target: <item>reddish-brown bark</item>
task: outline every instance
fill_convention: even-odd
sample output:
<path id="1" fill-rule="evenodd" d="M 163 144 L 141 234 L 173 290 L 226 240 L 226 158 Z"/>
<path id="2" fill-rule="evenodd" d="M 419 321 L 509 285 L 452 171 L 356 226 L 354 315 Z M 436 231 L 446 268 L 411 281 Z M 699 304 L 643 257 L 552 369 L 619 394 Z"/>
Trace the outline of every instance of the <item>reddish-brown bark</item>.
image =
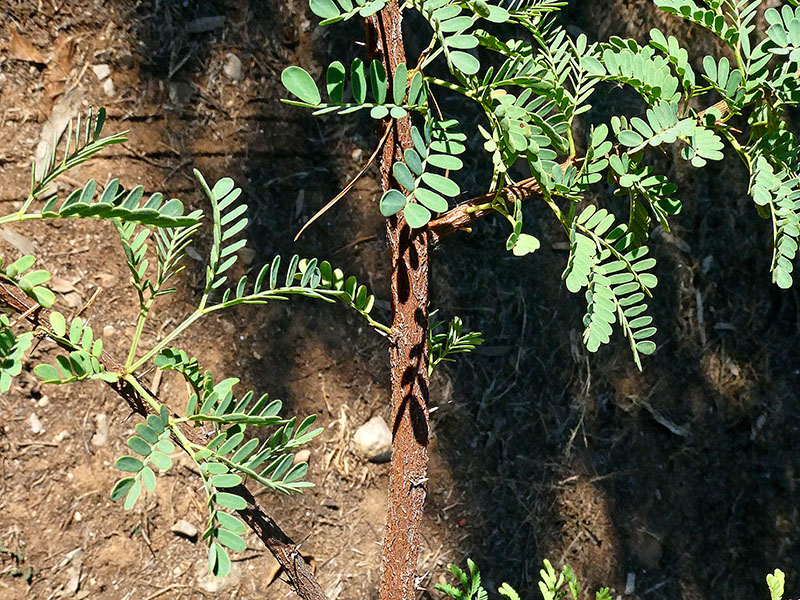
<path id="1" fill-rule="evenodd" d="M 384 541 L 380 600 L 412 600 L 414 596 L 416 566 L 419 549 L 420 527 L 426 495 L 426 478 L 428 459 L 428 421 L 427 340 L 429 268 L 428 258 L 429 244 L 425 230 L 412 231 L 401 214 L 387 220 L 387 237 L 391 255 L 392 336 L 390 349 L 393 450 L 389 487 L 389 503 Z M 368 30 L 368 46 L 373 57 L 383 61 L 391 82 L 398 63 L 406 63 L 401 26 L 401 15 L 396 0 L 391 0 L 382 11 L 370 19 Z M 397 121 L 382 150 L 380 167 L 383 190 L 396 186 L 392 176 L 392 164 L 402 159 L 402 151 L 412 147 L 409 118 Z"/>

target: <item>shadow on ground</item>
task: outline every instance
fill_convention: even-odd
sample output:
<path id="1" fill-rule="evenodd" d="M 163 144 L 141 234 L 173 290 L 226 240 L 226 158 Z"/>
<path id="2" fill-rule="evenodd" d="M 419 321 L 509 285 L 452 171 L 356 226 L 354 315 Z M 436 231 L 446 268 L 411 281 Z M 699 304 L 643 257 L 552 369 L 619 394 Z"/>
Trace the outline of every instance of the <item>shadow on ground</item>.
<path id="1" fill-rule="evenodd" d="M 434 305 L 445 316 L 460 314 L 470 328 L 486 332 L 484 348 L 435 375 L 432 402 L 436 405 L 434 474 L 454 483 L 456 502 L 432 479 L 430 516 L 450 530 L 447 559 L 475 558 L 491 588 L 506 580 L 533 596 L 542 558 L 573 563 L 588 590 L 609 583 L 621 591 L 629 572 L 636 575 L 636 593 L 643 598 L 765 597 L 764 576 L 778 566 L 789 574 L 788 590 L 796 588 L 800 549 L 796 506 L 798 411 L 798 300 L 796 291 L 780 292 L 769 284 L 770 232 L 746 197 L 747 179 L 734 158 L 696 173 L 667 155 L 656 162 L 679 186 L 684 208 L 670 235 L 657 236 L 660 282 L 653 312 L 659 327 L 659 351 L 638 373 L 620 336 L 596 355 L 587 355 L 580 342 L 582 298 L 570 296 L 559 282 L 564 263 L 563 236 L 540 205 L 526 206 L 526 221 L 543 242 L 543 249 L 524 261 L 502 252 L 506 229 L 496 218 L 479 224 L 473 233 L 453 235 L 434 255 Z M 320 33 L 306 18 L 302 2 L 202 2 L 142 4 L 133 11 L 142 45 L 141 78 L 161 87 L 176 113 L 202 105 L 225 120 L 224 95 L 211 85 L 225 51 L 235 51 L 261 89 L 251 105 L 267 106 L 268 118 L 241 118 L 251 133 L 235 155 L 219 147 L 228 160 L 209 164 L 208 177 L 236 176 L 252 208 L 253 270 L 278 253 L 326 257 L 368 282 L 380 299 L 388 298 L 386 254 L 374 180 L 368 178 L 294 245 L 291 240 L 298 228 L 344 184 L 374 146 L 372 125 L 364 119 L 313 119 L 298 109 L 278 106 L 280 70 L 297 62 L 319 74 L 321 66 L 337 58 L 345 63 L 360 51 L 342 41 L 362 33 L 354 25 Z M 338 402 L 347 402 L 356 426 L 375 413 L 387 416 L 386 349 L 382 342 L 340 309 L 299 301 L 280 308 L 239 310 L 231 322 L 239 340 L 225 368 L 244 373 L 245 384 L 287 398 L 289 410 L 318 410 L 330 424 L 340 417 Z M 673 23 L 656 15 L 649 3 L 614 1 L 602 3 L 573 2 L 564 18 L 594 39 L 618 33 L 644 39 L 651 25 Z M 642 107 L 624 91 L 607 89 L 588 118 L 594 121 Z M 189 24 L 220 15 L 234 23 L 222 38 L 188 32 Z M 698 55 L 712 44 L 695 29 L 678 30 Z M 297 393 L 317 390 L 325 400 L 297 399 Z M 613 207 L 621 202 L 600 189 L 597 196 Z M 303 535 L 300 518 L 293 523 L 295 535 Z M 325 392 L 323 380 L 332 381 L 337 390 Z M 357 597 L 345 587 L 341 597 Z"/>

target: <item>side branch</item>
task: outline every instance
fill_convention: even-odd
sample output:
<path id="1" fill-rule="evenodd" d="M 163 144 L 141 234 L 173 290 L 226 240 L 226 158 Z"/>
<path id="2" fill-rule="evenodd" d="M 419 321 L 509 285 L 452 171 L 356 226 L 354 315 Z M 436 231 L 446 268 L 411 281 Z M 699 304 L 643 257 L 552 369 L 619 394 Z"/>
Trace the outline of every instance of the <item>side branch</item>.
<path id="1" fill-rule="evenodd" d="M 436 245 L 445 237 L 458 230 L 467 228 L 474 222 L 495 211 L 485 206 L 498 201 L 510 203 L 516 199 L 527 200 L 539 196 L 541 191 L 535 178 L 531 177 L 517 184 L 507 186 L 498 192 L 493 192 L 476 197 L 456 206 L 439 217 L 430 221 L 427 227 L 431 244 Z"/>
<path id="2" fill-rule="evenodd" d="M 309 566 L 301 556 L 297 546 L 280 528 L 258 503 L 245 485 L 241 484 L 231 490 L 247 501 L 247 507 L 237 511 L 239 515 L 250 527 L 273 555 L 284 570 L 295 592 L 304 600 L 327 600 L 322 588 L 316 580 Z M 34 327 L 40 327 L 50 331 L 49 319 L 50 311 L 40 306 L 17 287 L 9 282 L 0 281 L 0 306 L 8 306 L 16 313 L 23 316 Z M 153 413 L 152 409 L 137 390 L 121 378 L 118 382 L 108 384 L 128 405 L 131 410 L 143 417 Z M 180 423 L 179 428 L 189 442 L 205 445 L 201 430 L 188 423 Z M 98 360 L 111 372 L 124 373 L 124 366 L 108 353 L 103 352 Z M 172 440 L 179 446 L 184 448 L 179 438 L 173 435 Z M 174 416 L 178 416 L 173 411 L 169 411 Z"/>

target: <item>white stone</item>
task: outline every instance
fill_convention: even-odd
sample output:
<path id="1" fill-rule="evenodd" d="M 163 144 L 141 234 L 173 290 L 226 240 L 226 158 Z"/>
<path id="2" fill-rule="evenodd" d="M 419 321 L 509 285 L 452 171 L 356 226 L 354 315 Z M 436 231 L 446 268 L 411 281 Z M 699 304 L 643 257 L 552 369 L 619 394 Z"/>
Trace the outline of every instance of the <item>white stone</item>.
<path id="1" fill-rule="evenodd" d="M 108 78 L 103 82 L 102 88 L 107 97 L 115 97 L 116 93 L 115 87 L 112 79 Z"/>
<path id="2" fill-rule="evenodd" d="M 96 430 L 95 434 L 91 439 L 91 443 L 96 447 L 100 447 L 104 446 L 108 443 L 109 429 L 107 416 L 102 413 L 95 416 Z"/>
<path id="3" fill-rule="evenodd" d="M 38 416 L 34 413 L 29 414 L 28 422 L 31 430 L 33 434 L 37 435 L 41 433 L 44 429 L 42 424 Z"/>
<path id="4" fill-rule="evenodd" d="M 110 68 L 108 64 L 99 64 L 91 66 L 93 71 L 98 80 L 102 81 L 107 78 L 110 74 Z"/>
<path id="5" fill-rule="evenodd" d="M 372 418 L 366 423 L 357 429 L 353 438 L 357 451 L 370 461 L 380 463 L 389 461 L 391 457 L 392 434 L 388 426 L 382 417 L 378 416 Z"/>
<path id="6" fill-rule="evenodd" d="M 223 72 L 227 77 L 233 81 L 239 81 L 242 76 L 242 63 L 238 56 L 232 53 L 227 53 L 225 62 L 223 66 Z"/>
<path id="7" fill-rule="evenodd" d="M 234 563 L 231 567 L 229 574 L 223 578 L 216 578 L 213 574 L 208 572 L 207 564 L 202 564 L 198 566 L 198 572 L 203 572 L 196 578 L 196 585 L 203 590 L 211 594 L 216 594 L 228 589 L 235 588 L 240 582 L 242 573 L 239 565 Z"/>
<path id="8" fill-rule="evenodd" d="M 194 542 L 197 538 L 198 534 L 197 528 L 186 520 L 181 519 L 171 526 L 171 532 L 177 535 L 188 539 Z"/>
<path id="9" fill-rule="evenodd" d="M 635 591 L 636 574 L 633 572 L 628 572 L 626 580 L 625 595 L 632 595 Z"/>
<path id="10" fill-rule="evenodd" d="M 307 449 L 303 449 L 296 453 L 293 460 L 293 464 L 303 463 L 304 462 L 308 463 L 311 456 L 311 451 Z"/>

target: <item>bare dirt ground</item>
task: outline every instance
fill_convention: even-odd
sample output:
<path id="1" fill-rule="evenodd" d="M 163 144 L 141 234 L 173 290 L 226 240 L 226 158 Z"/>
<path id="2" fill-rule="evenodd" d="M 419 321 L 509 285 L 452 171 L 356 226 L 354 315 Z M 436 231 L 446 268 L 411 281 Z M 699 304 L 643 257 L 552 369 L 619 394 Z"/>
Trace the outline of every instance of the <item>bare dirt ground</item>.
<path id="1" fill-rule="evenodd" d="M 502 252 L 506 231 L 496 219 L 481 223 L 472 234 L 457 234 L 434 254 L 434 307 L 487 334 L 482 350 L 434 374 L 434 440 L 419 584 L 421 596 L 431 597 L 448 564 L 472 556 L 481 566 L 487 588 L 507 580 L 532 599 L 542 558 L 573 564 L 588 592 L 609 584 L 621 595 L 630 572 L 636 576 L 635 598 L 654 599 L 765 598 L 764 574 L 780 566 L 789 576 L 788 590 L 797 590 L 800 552 L 796 498 L 798 477 L 798 295 L 769 286 L 769 230 L 746 197 L 746 180 L 734 160 L 698 174 L 665 157 L 660 166 L 679 186 L 685 208 L 671 235 L 659 237 L 660 285 L 655 307 L 661 350 L 637 373 L 621 340 L 591 357 L 580 346 L 581 301 L 559 285 L 566 254 L 560 236 L 540 207 L 530 206 L 527 218 L 544 242 L 542 250 L 523 262 Z M 316 119 L 280 103 L 279 72 L 290 63 L 301 64 L 318 76 L 326 63 L 359 54 L 344 41 L 364 34 L 354 24 L 320 31 L 304 0 L 0 1 L 0 209 L 5 212 L 26 196 L 30 165 L 43 125 L 66 99 L 77 108 L 105 105 L 110 115 L 107 131 L 129 130 L 129 140 L 62 181 L 65 192 L 93 177 L 167 193 L 196 208 L 203 205 L 190 171 L 198 167 L 210 180 L 229 175 L 243 188 L 251 207 L 245 268 L 257 269 L 277 253 L 326 257 L 369 284 L 386 319 L 389 273 L 374 176 L 362 179 L 351 194 L 293 245 L 293 235 L 365 162 L 376 142 L 370 123 L 353 119 Z M 184 462 L 161 478 L 157 490 L 127 514 L 107 498 L 118 472 L 112 466 L 137 420 L 99 383 L 56 388 L 40 386 L 28 371 L 0 402 L 0 597 L 133 599 L 280 598 L 290 593 L 269 554 L 251 536 L 229 579 L 217 584 L 207 577 L 204 545 L 172 535 L 170 526 L 182 517 L 202 529 L 205 515 L 196 477 Z M 287 413 L 317 414 L 326 432 L 311 445 L 310 477 L 318 486 L 299 497 L 259 496 L 308 557 L 331 600 L 376 597 L 388 466 L 365 463 L 351 448 L 353 430 L 376 414 L 389 418 L 386 344 L 339 307 L 296 301 L 226 313 L 190 331 L 180 343 L 219 376 L 241 376 L 243 387 L 284 399 Z M 85 315 L 115 355 L 134 328 L 136 302 L 113 230 L 109 224 L 67 222 L 0 230 L 3 257 L 35 252 L 57 277 L 60 309 L 76 311 L 101 287 L 102 291 Z M 639 37 L 656 24 L 673 26 L 647 2 L 614 0 L 602 3 L 573 2 L 564 18 L 596 39 L 615 34 Z M 192 308 L 203 273 L 191 257 L 179 294 L 161 305 L 143 340 L 149 342 Z M 588 115 L 596 121 L 640 106 L 619 90 L 605 90 L 616 98 Z M 165 374 L 159 393 L 178 406 L 183 386 Z M 679 30 L 698 54 L 711 45 L 694 30 Z M 223 71 L 232 54 L 241 61 L 241 79 Z M 476 168 L 463 187 L 478 190 L 484 173 Z M 98 79 L 96 65 L 109 65 L 110 77 Z M 42 432 L 33 433 L 31 414 L 41 422 Z"/>

